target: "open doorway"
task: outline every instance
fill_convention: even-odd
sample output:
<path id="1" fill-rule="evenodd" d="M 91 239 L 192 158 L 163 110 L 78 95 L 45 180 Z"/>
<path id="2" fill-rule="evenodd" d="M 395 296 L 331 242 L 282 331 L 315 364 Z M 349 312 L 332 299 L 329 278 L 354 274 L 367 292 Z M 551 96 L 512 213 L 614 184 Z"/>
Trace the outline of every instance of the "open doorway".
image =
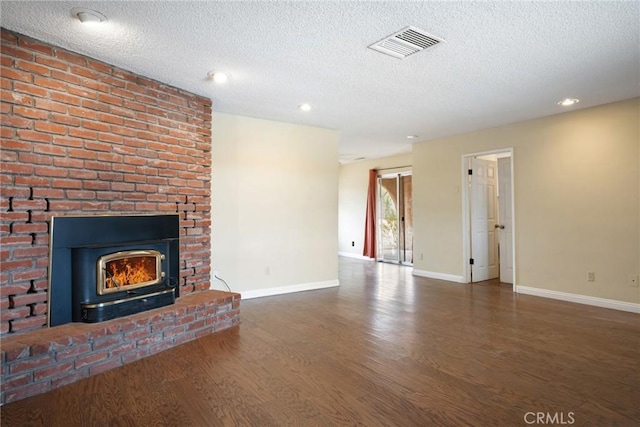
<path id="1" fill-rule="evenodd" d="M 378 261 L 398 263 L 412 266 L 413 260 L 413 226 L 412 203 L 412 177 L 410 172 L 403 173 L 380 175 L 378 179 L 377 192 L 378 201 L 377 240 L 378 244 L 377 253 Z"/>
<path id="2" fill-rule="evenodd" d="M 497 279 L 502 283 L 512 284 L 515 292 L 514 256 L 513 173 L 513 153 L 511 149 L 497 151 L 463 155 L 463 210 L 464 225 L 463 229 L 464 265 L 464 275 L 466 283 Z"/>

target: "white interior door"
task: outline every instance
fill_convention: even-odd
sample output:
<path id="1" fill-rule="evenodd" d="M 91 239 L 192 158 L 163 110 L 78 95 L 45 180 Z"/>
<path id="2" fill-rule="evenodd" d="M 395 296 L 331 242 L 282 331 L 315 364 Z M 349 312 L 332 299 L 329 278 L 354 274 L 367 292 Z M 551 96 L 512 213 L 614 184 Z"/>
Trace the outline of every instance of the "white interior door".
<path id="1" fill-rule="evenodd" d="M 487 280 L 499 277 L 498 250 L 498 243 L 496 234 L 497 214 L 496 200 L 497 196 L 496 184 L 497 176 L 497 162 L 484 159 L 472 158 L 471 165 L 472 172 L 471 177 L 471 257 L 473 261 L 471 268 L 473 282 Z"/>
<path id="2" fill-rule="evenodd" d="M 498 173 L 499 193 L 498 197 L 499 223 L 498 233 L 500 261 L 500 282 L 507 283 L 513 284 L 513 226 L 512 203 L 512 189 L 511 160 L 510 156 L 497 159 L 498 169 Z"/>

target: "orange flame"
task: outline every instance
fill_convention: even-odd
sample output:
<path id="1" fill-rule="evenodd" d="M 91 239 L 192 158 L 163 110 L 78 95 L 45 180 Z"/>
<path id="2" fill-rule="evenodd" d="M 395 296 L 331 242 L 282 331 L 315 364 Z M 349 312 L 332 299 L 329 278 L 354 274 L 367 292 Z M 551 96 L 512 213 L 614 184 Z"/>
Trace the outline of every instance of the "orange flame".
<path id="1" fill-rule="evenodd" d="M 131 286 L 156 279 L 155 262 L 155 257 L 137 257 L 132 259 L 128 258 L 124 258 L 108 262 L 106 267 L 109 272 L 105 281 L 105 286 L 107 289 L 111 288 Z"/>

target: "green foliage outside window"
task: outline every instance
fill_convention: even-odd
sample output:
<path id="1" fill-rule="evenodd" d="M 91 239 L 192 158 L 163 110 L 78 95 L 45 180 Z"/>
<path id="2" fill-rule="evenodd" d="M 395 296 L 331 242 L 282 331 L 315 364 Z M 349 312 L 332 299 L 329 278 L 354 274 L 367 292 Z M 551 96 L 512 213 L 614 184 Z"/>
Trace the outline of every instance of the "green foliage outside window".
<path id="1" fill-rule="evenodd" d="M 381 192 L 382 211 L 381 232 L 382 232 L 383 244 L 385 247 L 398 248 L 398 223 L 399 225 L 397 210 L 395 203 L 389 192 L 384 189 Z"/>

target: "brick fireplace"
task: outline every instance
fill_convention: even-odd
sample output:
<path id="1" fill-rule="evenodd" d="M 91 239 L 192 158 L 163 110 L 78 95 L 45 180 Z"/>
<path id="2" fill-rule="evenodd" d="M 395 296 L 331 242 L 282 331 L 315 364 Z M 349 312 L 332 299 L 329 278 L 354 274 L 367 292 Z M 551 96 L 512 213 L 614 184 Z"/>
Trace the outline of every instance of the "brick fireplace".
<path id="1" fill-rule="evenodd" d="M 83 377 L 172 346 L 203 333 L 237 324 L 239 295 L 209 292 L 210 254 L 211 100 L 72 52 L 2 29 L 1 117 L 0 234 L 2 245 L 0 252 L 0 336 L 2 340 L 2 380 L 1 403 L 34 394 L 68 382 L 69 378 Z M 108 215 L 177 215 L 179 219 L 179 256 L 177 286 L 181 304 L 134 315 L 134 321 L 109 321 L 107 326 L 71 324 L 47 329 L 47 307 L 49 296 L 49 247 L 52 217 Z M 75 366 L 78 356 L 85 362 L 79 369 Z M 100 340 L 111 335 L 109 343 Z"/>

